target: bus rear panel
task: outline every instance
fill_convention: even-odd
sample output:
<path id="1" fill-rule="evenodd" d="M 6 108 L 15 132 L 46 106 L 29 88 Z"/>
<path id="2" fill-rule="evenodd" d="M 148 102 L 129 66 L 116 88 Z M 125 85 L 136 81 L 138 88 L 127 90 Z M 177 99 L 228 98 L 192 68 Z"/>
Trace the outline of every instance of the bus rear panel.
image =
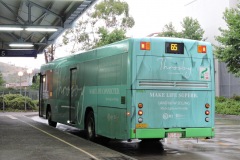
<path id="1" fill-rule="evenodd" d="M 214 101 L 214 72 L 212 48 L 210 44 L 206 42 L 201 42 L 192 40 L 165 38 L 146 38 L 133 41 L 132 63 L 132 110 L 134 119 L 131 123 L 131 138 L 138 138 L 142 139 L 155 138 L 178 137 L 180 138 L 197 137 L 209 138 L 214 137 L 214 110 L 215 106 Z"/>

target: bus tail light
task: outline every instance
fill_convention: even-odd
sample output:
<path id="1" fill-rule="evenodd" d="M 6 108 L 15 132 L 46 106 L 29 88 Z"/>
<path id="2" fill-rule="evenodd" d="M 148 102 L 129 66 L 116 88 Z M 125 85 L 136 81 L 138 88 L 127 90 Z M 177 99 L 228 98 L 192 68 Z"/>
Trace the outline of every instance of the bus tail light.
<path id="1" fill-rule="evenodd" d="M 206 53 L 207 51 L 207 49 L 205 45 L 198 45 L 198 53 Z"/>
<path id="2" fill-rule="evenodd" d="M 141 110 L 139 110 L 138 113 L 139 116 L 143 115 L 143 111 Z"/>
<path id="3" fill-rule="evenodd" d="M 151 43 L 149 42 L 140 42 L 140 49 L 143 50 L 150 50 L 151 48 Z"/>
<path id="4" fill-rule="evenodd" d="M 210 113 L 209 109 L 208 111 L 207 109 L 205 112 L 206 115 L 209 115 Z"/>

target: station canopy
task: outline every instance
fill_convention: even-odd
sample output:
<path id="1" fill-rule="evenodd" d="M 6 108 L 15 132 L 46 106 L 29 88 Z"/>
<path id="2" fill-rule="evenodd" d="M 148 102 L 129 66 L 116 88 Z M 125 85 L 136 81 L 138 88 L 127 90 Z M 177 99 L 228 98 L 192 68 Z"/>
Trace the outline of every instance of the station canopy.
<path id="1" fill-rule="evenodd" d="M 73 27 L 74 22 L 97 0 L 0 0 L 0 57 L 35 57 L 39 54 L 43 53 L 44 49 L 51 44 L 53 44 L 58 37 L 67 29 Z"/>

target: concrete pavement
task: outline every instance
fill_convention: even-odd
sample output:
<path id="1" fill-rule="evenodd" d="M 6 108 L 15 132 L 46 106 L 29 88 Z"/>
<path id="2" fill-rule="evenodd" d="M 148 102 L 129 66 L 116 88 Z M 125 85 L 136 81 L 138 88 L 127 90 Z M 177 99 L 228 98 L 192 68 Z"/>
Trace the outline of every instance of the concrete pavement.
<path id="1" fill-rule="evenodd" d="M 79 137 L 61 131 L 51 127 L 45 124 L 33 121 L 29 116 L 36 115 L 39 113 L 6 113 L 0 112 L 0 159 L 3 160 L 62 160 L 96 160 L 100 159 L 109 160 L 121 160 L 134 159 L 121 153 L 112 150 L 100 145 L 91 142 Z"/>

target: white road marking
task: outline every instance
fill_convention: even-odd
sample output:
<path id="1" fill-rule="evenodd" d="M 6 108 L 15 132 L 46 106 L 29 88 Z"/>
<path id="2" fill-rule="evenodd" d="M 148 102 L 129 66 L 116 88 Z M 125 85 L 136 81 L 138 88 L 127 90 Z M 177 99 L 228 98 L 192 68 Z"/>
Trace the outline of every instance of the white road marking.
<path id="1" fill-rule="evenodd" d="M 65 144 L 66 144 L 78 150 L 79 151 L 80 151 L 86 154 L 91 157 L 95 160 L 99 160 L 99 159 L 90 153 L 72 144 L 63 140 L 63 139 L 57 137 L 45 131 L 30 124 L 22 120 L 18 119 L 20 121 L 32 127 L 37 130 L 46 134 L 49 136 L 54 138 L 64 143 Z"/>
<path id="2" fill-rule="evenodd" d="M 15 119 L 13 120 L 19 119 L 11 115 L 5 115 L 11 119 Z"/>

